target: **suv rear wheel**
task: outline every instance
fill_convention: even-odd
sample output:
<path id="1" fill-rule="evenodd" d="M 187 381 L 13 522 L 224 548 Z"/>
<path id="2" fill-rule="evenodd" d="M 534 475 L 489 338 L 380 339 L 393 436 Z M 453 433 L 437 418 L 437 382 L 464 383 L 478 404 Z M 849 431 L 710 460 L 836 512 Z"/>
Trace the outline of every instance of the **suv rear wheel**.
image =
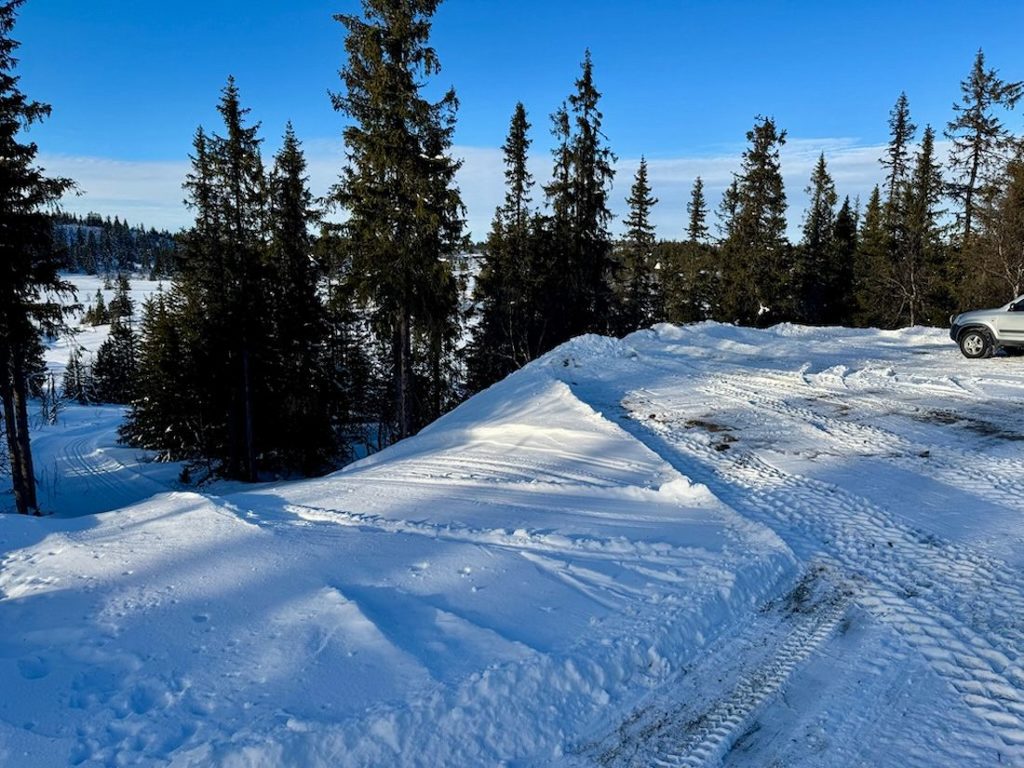
<path id="1" fill-rule="evenodd" d="M 962 333 L 959 339 L 959 346 L 962 353 L 965 357 L 972 359 L 986 358 L 991 356 L 994 351 L 994 347 L 988 335 L 985 331 L 977 329 L 971 329 Z"/>

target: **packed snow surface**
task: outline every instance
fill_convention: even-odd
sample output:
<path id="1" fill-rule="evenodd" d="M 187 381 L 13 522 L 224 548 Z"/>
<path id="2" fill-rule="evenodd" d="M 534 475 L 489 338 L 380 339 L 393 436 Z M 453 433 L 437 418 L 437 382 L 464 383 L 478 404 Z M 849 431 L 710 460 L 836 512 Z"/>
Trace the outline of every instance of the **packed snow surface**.
<path id="1" fill-rule="evenodd" d="M 779 326 L 764 331 L 703 323 L 685 328 L 662 326 L 618 340 L 587 336 L 568 343 L 464 404 L 415 437 L 320 480 L 249 486 L 180 487 L 176 468 L 115 444 L 120 409 L 73 407 L 35 437 L 50 518 L 0 517 L 0 765 L 341 766 L 961 766 L 1024 765 L 1024 454 L 1024 362 L 1014 357 L 967 362 L 941 330 L 872 331 Z"/>

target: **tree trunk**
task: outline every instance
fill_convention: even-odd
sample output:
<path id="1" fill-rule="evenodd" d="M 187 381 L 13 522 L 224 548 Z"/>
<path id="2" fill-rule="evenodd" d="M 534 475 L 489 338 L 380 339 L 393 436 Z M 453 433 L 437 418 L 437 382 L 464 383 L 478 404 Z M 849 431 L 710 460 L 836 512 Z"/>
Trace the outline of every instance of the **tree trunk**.
<path id="1" fill-rule="evenodd" d="M 430 415 L 430 420 L 435 420 L 440 417 L 442 410 L 442 368 L 441 364 L 442 348 L 442 340 L 439 332 L 433 332 L 431 342 L 431 374 L 433 379 L 432 386 L 432 411 Z"/>
<path id="2" fill-rule="evenodd" d="M 23 473 L 20 448 L 17 439 L 17 423 L 13 401 L 13 395 L 8 378 L 8 372 L 5 367 L 0 378 L 0 395 L 3 407 L 5 428 L 11 472 L 12 484 L 17 511 L 21 514 L 28 514 L 28 509 L 23 484 Z"/>
<path id="3" fill-rule="evenodd" d="M 16 362 L 13 374 L 13 406 L 17 428 L 16 441 L 19 449 L 23 491 L 26 508 L 23 513 L 31 512 L 39 514 L 36 492 L 36 485 L 31 451 L 27 407 L 27 378 Z"/>
<path id="4" fill-rule="evenodd" d="M 35 486 L 28 443 L 28 425 L 26 412 L 19 413 L 19 402 L 24 410 L 24 395 L 20 399 L 16 395 L 15 382 L 18 378 L 8 347 L 0 361 L 0 390 L 11 471 L 12 486 L 18 513 L 27 514 L 36 510 Z"/>
<path id="5" fill-rule="evenodd" d="M 244 432 L 246 465 L 246 479 L 250 482 L 255 482 L 257 478 L 256 465 L 256 454 L 254 438 L 253 409 L 251 379 L 248 344 L 242 349 L 243 403 Z"/>
<path id="6" fill-rule="evenodd" d="M 398 433 L 398 440 L 412 435 L 414 429 L 413 408 L 413 382 L 411 336 L 411 321 L 408 311 L 400 308 L 397 312 L 397 321 L 395 333 L 395 365 L 396 410 Z"/>

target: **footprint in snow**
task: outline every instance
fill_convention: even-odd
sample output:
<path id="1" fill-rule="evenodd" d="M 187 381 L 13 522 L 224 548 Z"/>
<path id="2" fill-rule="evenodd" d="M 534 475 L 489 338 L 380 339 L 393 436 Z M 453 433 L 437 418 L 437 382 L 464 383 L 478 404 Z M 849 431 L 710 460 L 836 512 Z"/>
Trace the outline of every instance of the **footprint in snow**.
<path id="1" fill-rule="evenodd" d="M 44 658 L 37 656 L 23 658 L 18 660 L 17 665 L 20 673 L 25 679 L 32 680 L 44 678 L 49 674 L 50 670 L 49 664 Z"/>

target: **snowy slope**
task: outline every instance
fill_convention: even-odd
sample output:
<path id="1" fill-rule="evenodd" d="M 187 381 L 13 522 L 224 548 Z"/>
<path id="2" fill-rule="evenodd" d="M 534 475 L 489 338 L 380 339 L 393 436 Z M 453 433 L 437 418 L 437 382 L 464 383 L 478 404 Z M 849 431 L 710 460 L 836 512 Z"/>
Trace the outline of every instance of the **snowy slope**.
<path id="1" fill-rule="evenodd" d="M 67 319 L 71 332 L 48 344 L 45 357 L 50 368 L 58 379 L 58 383 L 71 350 L 72 342 L 83 349 L 86 360 L 96 352 L 109 333 L 109 325 L 93 326 L 80 325 L 80 320 L 85 310 L 94 304 L 97 291 L 102 294 L 106 305 L 114 298 L 115 290 L 104 286 L 111 284 L 100 276 L 75 274 L 66 274 L 61 277 L 73 285 L 77 293 L 77 302 L 82 309 Z M 134 303 L 137 322 L 141 320 L 143 303 L 160 288 L 167 286 L 159 281 L 145 280 L 129 276 L 129 295 Z"/>
<path id="2" fill-rule="evenodd" d="M 48 455 L 67 455 L 53 499 L 66 515 L 34 520 L 0 516 L 0 627 L 0 765 L 268 765 L 864 766 L 1024 764 L 1022 511 L 1024 363 L 1007 357 L 968 363 L 936 329 L 887 332 L 781 326 L 764 331 L 706 324 L 684 328 L 664 326 L 619 340 L 580 338 L 477 396 L 418 436 L 321 480 L 199 493 L 178 488 L 167 470 L 112 445 L 118 412 L 86 409 L 37 438 Z M 90 491 L 126 507 L 83 517 L 81 499 Z"/>

